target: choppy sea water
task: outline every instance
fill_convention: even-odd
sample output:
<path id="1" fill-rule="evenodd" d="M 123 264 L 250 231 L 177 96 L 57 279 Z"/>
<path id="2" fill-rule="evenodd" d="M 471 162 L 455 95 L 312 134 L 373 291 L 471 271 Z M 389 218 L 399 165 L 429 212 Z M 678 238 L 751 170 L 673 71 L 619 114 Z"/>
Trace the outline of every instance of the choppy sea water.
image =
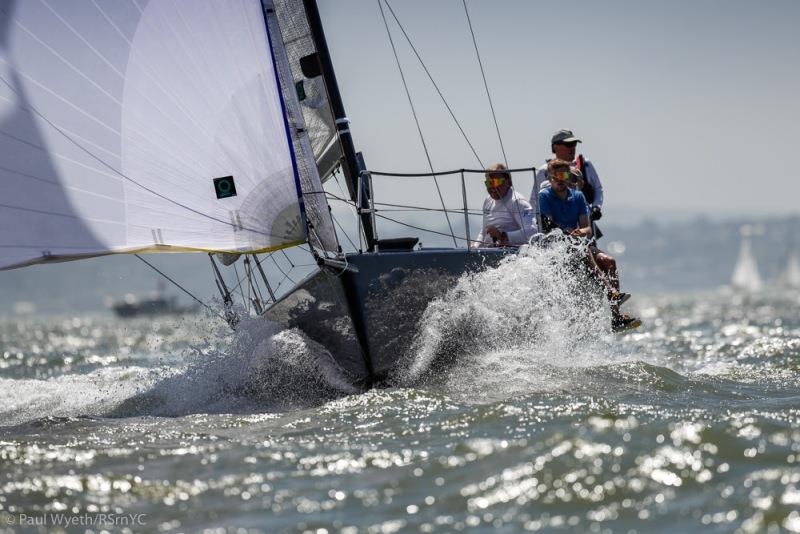
<path id="1" fill-rule="evenodd" d="M 69 531 L 348 532 L 557 531 L 600 532 L 800 532 L 800 293 L 776 292 L 747 296 L 723 292 L 633 299 L 631 307 L 643 315 L 646 326 L 632 334 L 616 336 L 594 326 L 599 317 L 569 299 L 538 308 L 547 316 L 526 334 L 524 326 L 532 321 L 517 291 L 498 301 L 497 280 L 475 279 L 463 284 L 461 294 L 435 304 L 421 333 L 414 380 L 386 389 L 355 394 L 315 360 L 314 351 L 301 334 L 258 320 L 246 321 L 234 336 L 210 318 L 118 320 L 108 316 L 8 319 L 0 321 L 0 531 L 53 531 L 57 520 L 73 519 Z M 427 373 L 430 356 L 462 317 L 482 342 L 465 344 L 444 370 Z"/>

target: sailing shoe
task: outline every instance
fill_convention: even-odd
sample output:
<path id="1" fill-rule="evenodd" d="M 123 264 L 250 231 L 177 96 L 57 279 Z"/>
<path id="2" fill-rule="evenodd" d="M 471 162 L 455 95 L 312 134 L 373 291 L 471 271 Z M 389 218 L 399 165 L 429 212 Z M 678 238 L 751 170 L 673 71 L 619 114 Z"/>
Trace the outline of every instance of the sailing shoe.
<path id="1" fill-rule="evenodd" d="M 612 323 L 612 330 L 617 333 L 622 332 L 640 327 L 642 325 L 642 321 L 638 318 L 630 316 L 626 314 L 624 315 L 619 315 L 613 318 Z"/>
<path id="2" fill-rule="evenodd" d="M 617 290 L 609 292 L 608 297 L 612 305 L 616 306 L 620 306 L 631 298 L 631 294 L 618 291 Z"/>

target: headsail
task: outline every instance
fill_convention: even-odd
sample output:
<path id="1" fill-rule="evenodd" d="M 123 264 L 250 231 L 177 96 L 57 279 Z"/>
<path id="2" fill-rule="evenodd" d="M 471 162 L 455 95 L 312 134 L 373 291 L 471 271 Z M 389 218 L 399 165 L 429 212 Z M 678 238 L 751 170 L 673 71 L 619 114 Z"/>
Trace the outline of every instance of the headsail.
<path id="1" fill-rule="evenodd" d="M 300 0 L 263 0 L 271 26 L 270 35 L 276 50 L 280 50 L 277 63 L 290 123 L 300 132 L 294 138 L 296 151 L 307 155 L 298 166 L 307 214 L 312 228 L 311 239 L 314 246 L 336 252 L 338 244 L 325 195 L 322 191 L 322 183 L 340 163 L 342 153 L 323 80 L 314 55 L 316 51 L 303 5 Z M 315 161 L 316 165 L 305 165 L 306 161 Z"/>
<path id="2" fill-rule="evenodd" d="M 306 240 L 298 176 L 273 61 L 279 54 L 270 44 L 259 0 L 188 0 L 117 2 L 78 0 L 67 2 L 5 0 L 0 6 L 0 172 L 3 194 L 0 204 L 0 269 L 44 261 L 124 252 L 165 250 L 262 251 L 294 245 Z"/>
<path id="3" fill-rule="evenodd" d="M 297 95 L 318 166 L 320 177 L 324 181 L 342 158 L 342 152 L 324 84 L 320 73 L 315 71 L 316 66 L 313 61 L 308 61 L 316 51 L 302 2 L 297 0 L 274 0 L 284 45 L 293 77 L 294 90 Z"/>

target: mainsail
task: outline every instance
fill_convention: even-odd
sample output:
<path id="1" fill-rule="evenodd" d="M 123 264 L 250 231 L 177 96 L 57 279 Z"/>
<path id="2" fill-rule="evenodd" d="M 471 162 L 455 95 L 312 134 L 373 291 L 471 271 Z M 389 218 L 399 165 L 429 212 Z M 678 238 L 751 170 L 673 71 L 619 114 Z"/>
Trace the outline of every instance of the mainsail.
<path id="1" fill-rule="evenodd" d="M 190 0 L 111 2 L 73 0 L 69 2 L 4 0 L 0 6 L 0 172 L 3 194 L 0 204 L 0 268 L 121 252 L 156 251 L 213 251 L 250 252 L 275 250 L 307 241 L 302 190 L 321 191 L 312 152 L 299 150 L 294 135 L 304 130 L 303 117 L 293 117 L 292 108 L 277 76 L 287 59 L 280 40 L 268 34 L 262 4 L 257 0 Z M 333 251 L 336 241 L 327 207 L 314 200 L 313 227 L 318 245 Z"/>

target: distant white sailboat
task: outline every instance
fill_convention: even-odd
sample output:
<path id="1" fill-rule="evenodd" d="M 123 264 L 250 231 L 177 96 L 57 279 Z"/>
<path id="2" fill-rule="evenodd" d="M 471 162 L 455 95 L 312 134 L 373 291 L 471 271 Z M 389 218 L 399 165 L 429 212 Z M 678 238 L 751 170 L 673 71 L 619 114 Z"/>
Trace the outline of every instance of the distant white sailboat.
<path id="1" fill-rule="evenodd" d="M 797 251 L 793 251 L 789 256 L 787 263 L 784 269 L 780 274 L 778 278 L 778 283 L 781 287 L 800 288 L 800 258 L 798 255 Z"/>
<path id="2" fill-rule="evenodd" d="M 763 286 L 763 282 L 759 272 L 756 260 L 752 252 L 750 236 L 752 232 L 750 226 L 743 226 L 740 230 L 742 237 L 740 249 L 737 261 L 731 280 L 731 285 L 736 289 L 744 291 L 753 292 L 761 290 Z"/>

